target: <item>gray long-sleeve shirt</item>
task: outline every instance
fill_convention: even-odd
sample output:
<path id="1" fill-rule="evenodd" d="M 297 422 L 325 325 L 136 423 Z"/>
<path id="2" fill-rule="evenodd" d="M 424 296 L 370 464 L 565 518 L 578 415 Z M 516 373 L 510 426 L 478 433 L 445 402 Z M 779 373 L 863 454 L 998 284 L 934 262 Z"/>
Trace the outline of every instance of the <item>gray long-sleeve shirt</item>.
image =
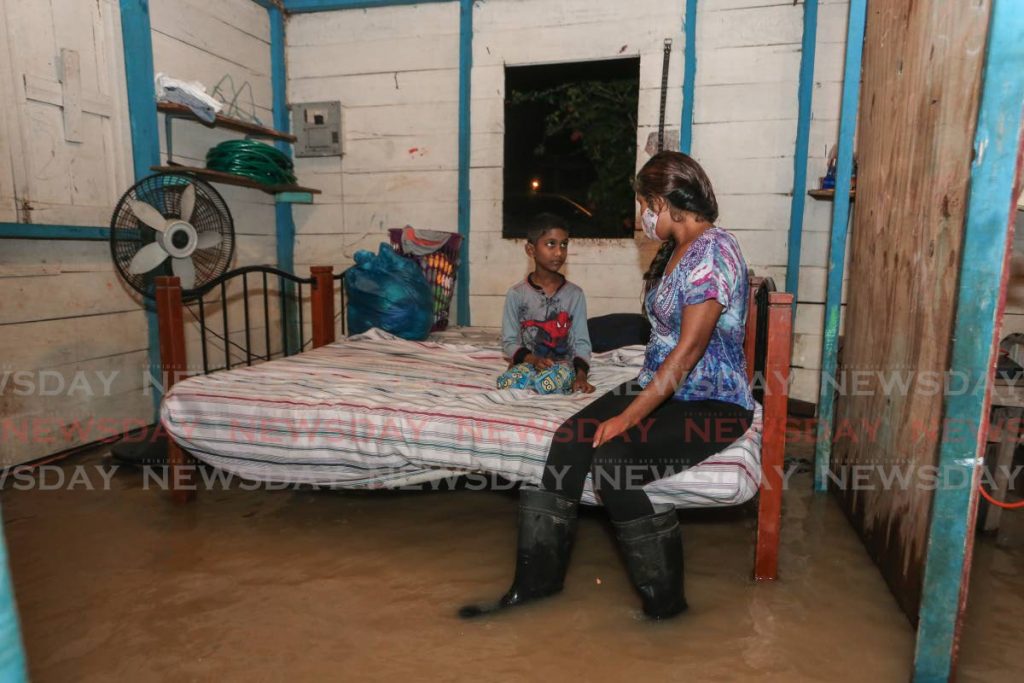
<path id="1" fill-rule="evenodd" d="M 509 289 L 505 302 L 502 326 L 502 346 L 504 355 L 511 360 L 522 360 L 516 357 L 522 348 L 540 357 L 551 358 L 555 360 L 582 361 L 584 367 L 588 367 L 592 349 L 587 324 L 587 314 L 585 297 L 581 288 L 565 279 L 562 286 L 549 298 L 542 289 L 534 284 L 529 276 Z"/>

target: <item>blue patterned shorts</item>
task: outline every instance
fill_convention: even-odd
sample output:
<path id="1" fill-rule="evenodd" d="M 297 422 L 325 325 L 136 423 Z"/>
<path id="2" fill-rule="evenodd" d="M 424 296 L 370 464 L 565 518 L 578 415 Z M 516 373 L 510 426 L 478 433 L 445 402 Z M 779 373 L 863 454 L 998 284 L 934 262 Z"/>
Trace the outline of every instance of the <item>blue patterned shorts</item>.
<path id="1" fill-rule="evenodd" d="M 575 370 L 569 365 L 562 363 L 556 363 L 552 367 L 539 371 L 526 362 L 511 367 L 497 378 L 497 389 L 532 389 L 540 394 L 566 394 L 571 393 L 575 377 Z"/>

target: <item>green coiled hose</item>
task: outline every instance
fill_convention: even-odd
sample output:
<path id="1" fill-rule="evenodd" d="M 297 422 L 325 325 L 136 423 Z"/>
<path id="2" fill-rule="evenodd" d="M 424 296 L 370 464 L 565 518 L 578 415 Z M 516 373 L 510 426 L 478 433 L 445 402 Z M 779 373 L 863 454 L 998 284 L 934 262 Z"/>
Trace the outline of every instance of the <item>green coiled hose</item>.
<path id="1" fill-rule="evenodd" d="M 286 185 L 295 184 L 296 178 L 293 172 L 293 163 L 284 153 L 269 145 L 251 140 L 230 140 L 221 143 L 207 151 L 206 164 L 208 169 L 239 175 L 265 185 Z"/>

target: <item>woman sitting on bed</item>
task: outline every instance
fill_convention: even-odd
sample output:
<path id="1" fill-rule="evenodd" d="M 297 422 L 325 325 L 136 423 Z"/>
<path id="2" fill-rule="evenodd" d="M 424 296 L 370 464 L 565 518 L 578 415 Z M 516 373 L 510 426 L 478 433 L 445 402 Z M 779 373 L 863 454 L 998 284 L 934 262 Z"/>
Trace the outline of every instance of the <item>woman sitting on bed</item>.
<path id="1" fill-rule="evenodd" d="M 692 467 L 740 438 L 751 423 L 754 404 L 747 380 L 743 348 L 748 290 L 747 267 L 734 235 L 714 225 L 719 210 L 711 184 L 701 166 L 686 154 L 663 151 L 650 159 L 639 172 L 635 184 L 645 236 L 663 244 L 645 277 L 649 284 L 644 303 L 653 328 L 641 375 L 595 400 L 560 427 L 550 448 L 540 488 L 523 488 L 520 495 L 519 528 L 515 578 L 509 591 L 494 605 L 464 607 L 459 614 L 471 617 L 558 593 L 562 590 L 576 529 L 578 504 L 588 475 L 614 526 L 632 583 L 641 595 L 644 612 L 654 619 L 668 618 L 685 610 L 681 532 L 674 507 L 653 506 L 642 485 Z"/>

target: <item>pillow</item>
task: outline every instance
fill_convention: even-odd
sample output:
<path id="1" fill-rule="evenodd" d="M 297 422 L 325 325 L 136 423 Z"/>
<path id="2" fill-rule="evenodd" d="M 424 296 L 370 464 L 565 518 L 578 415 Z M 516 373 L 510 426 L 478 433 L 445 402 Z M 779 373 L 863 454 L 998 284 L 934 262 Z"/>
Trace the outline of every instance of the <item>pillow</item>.
<path id="1" fill-rule="evenodd" d="M 647 345 L 652 330 L 649 321 L 642 314 L 624 313 L 616 313 L 588 319 L 588 329 L 594 353 L 604 352 L 631 345 Z"/>

